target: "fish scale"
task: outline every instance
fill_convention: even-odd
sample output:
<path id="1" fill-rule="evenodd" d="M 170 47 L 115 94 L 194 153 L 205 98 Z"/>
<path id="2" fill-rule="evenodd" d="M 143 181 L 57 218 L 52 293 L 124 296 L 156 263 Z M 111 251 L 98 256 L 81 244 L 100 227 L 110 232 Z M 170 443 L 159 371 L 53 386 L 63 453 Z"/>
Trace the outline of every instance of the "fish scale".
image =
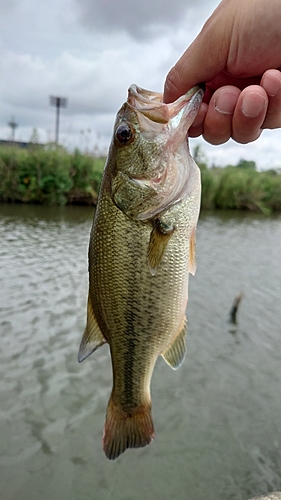
<path id="1" fill-rule="evenodd" d="M 154 115 L 147 97 L 137 87 L 135 109 L 132 103 L 133 88 L 127 102 L 116 116 L 115 131 L 102 181 L 90 239 L 89 252 L 89 295 L 87 325 L 80 345 L 79 362 L 104 343 L 109 342 L 113 374 L 113 387 L 107 410 L 103 441 L 106 457 L 114 459 L 127 448 L 145 446 L 154 438 L 154 428 L 151 415 L 150 381 L 157 358 L 160 354 L 172 368 L 177 368 L 182 362 L 185 351 L 186 320 L 185 315 L 188 292 L 188 274 L 195 271 L 194 252 L 195 232 L 200 203 L 200 171 L 190 156 L 186 140 L 186 130 L 181 131 L 183 119 L 187 129 L 192 122 L 189 117 L 195 117 L 203 95 L 202 91 L 195 89 L 174 106 L 156 102 L 156 110 Z M 170 114 L 175 118 L 175 112 L 181 112 L 180 118 L 174 121 L 176 132 L 164 119 L 167 115 L 167 105 Z M 168 164 L 157 164 L 169 158 Z M 137 180 L 131 177 L 134 172 Z M 192 103 L 193 96 L 198 98 Z"/>

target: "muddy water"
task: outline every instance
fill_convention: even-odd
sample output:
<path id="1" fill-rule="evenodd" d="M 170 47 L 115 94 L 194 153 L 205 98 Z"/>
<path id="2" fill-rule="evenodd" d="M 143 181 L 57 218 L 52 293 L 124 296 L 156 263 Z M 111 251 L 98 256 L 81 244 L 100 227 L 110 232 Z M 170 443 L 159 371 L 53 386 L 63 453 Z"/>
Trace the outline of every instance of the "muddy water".
<path id="1" fill-rule="evenodd" d="M 81 365 L 77 364 L 77 350 L 85 320 L 87 288 L 87 246 L 92 217 L 92 208 L 71 207 L 59 208 L 13 205 L 0 205 L 0 490 L 2 500 L 136 500 L 140 499 L 241 500 L 281 488 L 281 216 L 264 217 L 242 213 L 222 212 L 202 214 L 198 228 L 197 249 L 197 275 L 190 280 L 190 299 L 188 307 L 189 328 L 186 359 L 182 367 L 174 373 L 160 358 L 152 380 L 153 411 L 156 431 L 155 441 L 142 450 L 130 450 L 112 463 L 104 457 L 101 445 L 104 417 L 111 386 L 111 370 L 107 345 L 100 349 Z M 235 295 L 240 289 L 244 293 L 235 325 L 228 322 L 228 313 Z"/>

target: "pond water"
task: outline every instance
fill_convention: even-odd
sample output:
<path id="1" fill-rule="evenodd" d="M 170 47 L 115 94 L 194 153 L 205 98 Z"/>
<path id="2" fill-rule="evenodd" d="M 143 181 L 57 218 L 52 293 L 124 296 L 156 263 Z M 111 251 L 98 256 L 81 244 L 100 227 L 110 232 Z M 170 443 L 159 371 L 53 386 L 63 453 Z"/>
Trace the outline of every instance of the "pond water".
<path id="1" fill-rule="evenodd" d="M 188 314 L 187 356 L 181 368 L 175 373 L 159 358 L 152 380 L 153 416 L 156 430 L 154 442 L 143 449 L 127 451 L 113 462 L 104 457 L 101 441 L 106 408 L 111 389 L 111 369 L 108 346 L 101 348 L 80 365 L 77 361 L 77 351 L 85 323 L 88 280 L 87 269 L 87 250 L 93 210 L 87 207 L 54 208 L 3 204 L 0 208 L 0 486 L 1 500 L 135 500 L 139 499 L 242 500 L 281 488 L 281 216 L 266 217 L 238 212 L 201 213 L 197 235 L 197 274 L 190 279 Z M 228 322 L 229 310 L 238 291 L 244 292 L 235 324 Z"/>

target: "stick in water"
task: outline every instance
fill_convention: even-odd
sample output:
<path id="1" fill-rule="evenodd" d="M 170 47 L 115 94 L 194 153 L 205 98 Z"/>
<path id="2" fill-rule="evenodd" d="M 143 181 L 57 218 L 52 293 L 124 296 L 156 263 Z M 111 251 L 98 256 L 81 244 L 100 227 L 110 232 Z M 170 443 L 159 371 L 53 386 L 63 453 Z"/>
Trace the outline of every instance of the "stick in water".
<path id="1" fill-rule="evenodd" d="M 229 317 L 230 322 L 235 323 L 236 323 L 236 316 L 240 302 L 243 296 L 243 294 L 240 290 L 235 297 L 232 307 L 230 312 Z"/>

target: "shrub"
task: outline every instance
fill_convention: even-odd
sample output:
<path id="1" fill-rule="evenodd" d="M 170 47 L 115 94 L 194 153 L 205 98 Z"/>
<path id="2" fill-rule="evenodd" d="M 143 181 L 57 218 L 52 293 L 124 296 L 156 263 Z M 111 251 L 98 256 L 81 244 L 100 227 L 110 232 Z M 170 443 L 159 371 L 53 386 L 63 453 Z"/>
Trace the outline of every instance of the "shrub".
<path id="1" fill-rule="evenodd" d="M 45 203 L 51 205 L 58 204 L 62 205 L 66 203 L 73 190 L 78 191 L 80 197 L 87 195 L 89 199 L 95 200 L 102 174 L 103 166 L 103 160 L 83 155 L 77 151 L 72 154 L 67 152 L 62 148 L 55 148 L 45 149 L 34 146 L 27 150 L 14 147 L 0 147 L 0 201 L 15 201 L 41 203 Z"/>

